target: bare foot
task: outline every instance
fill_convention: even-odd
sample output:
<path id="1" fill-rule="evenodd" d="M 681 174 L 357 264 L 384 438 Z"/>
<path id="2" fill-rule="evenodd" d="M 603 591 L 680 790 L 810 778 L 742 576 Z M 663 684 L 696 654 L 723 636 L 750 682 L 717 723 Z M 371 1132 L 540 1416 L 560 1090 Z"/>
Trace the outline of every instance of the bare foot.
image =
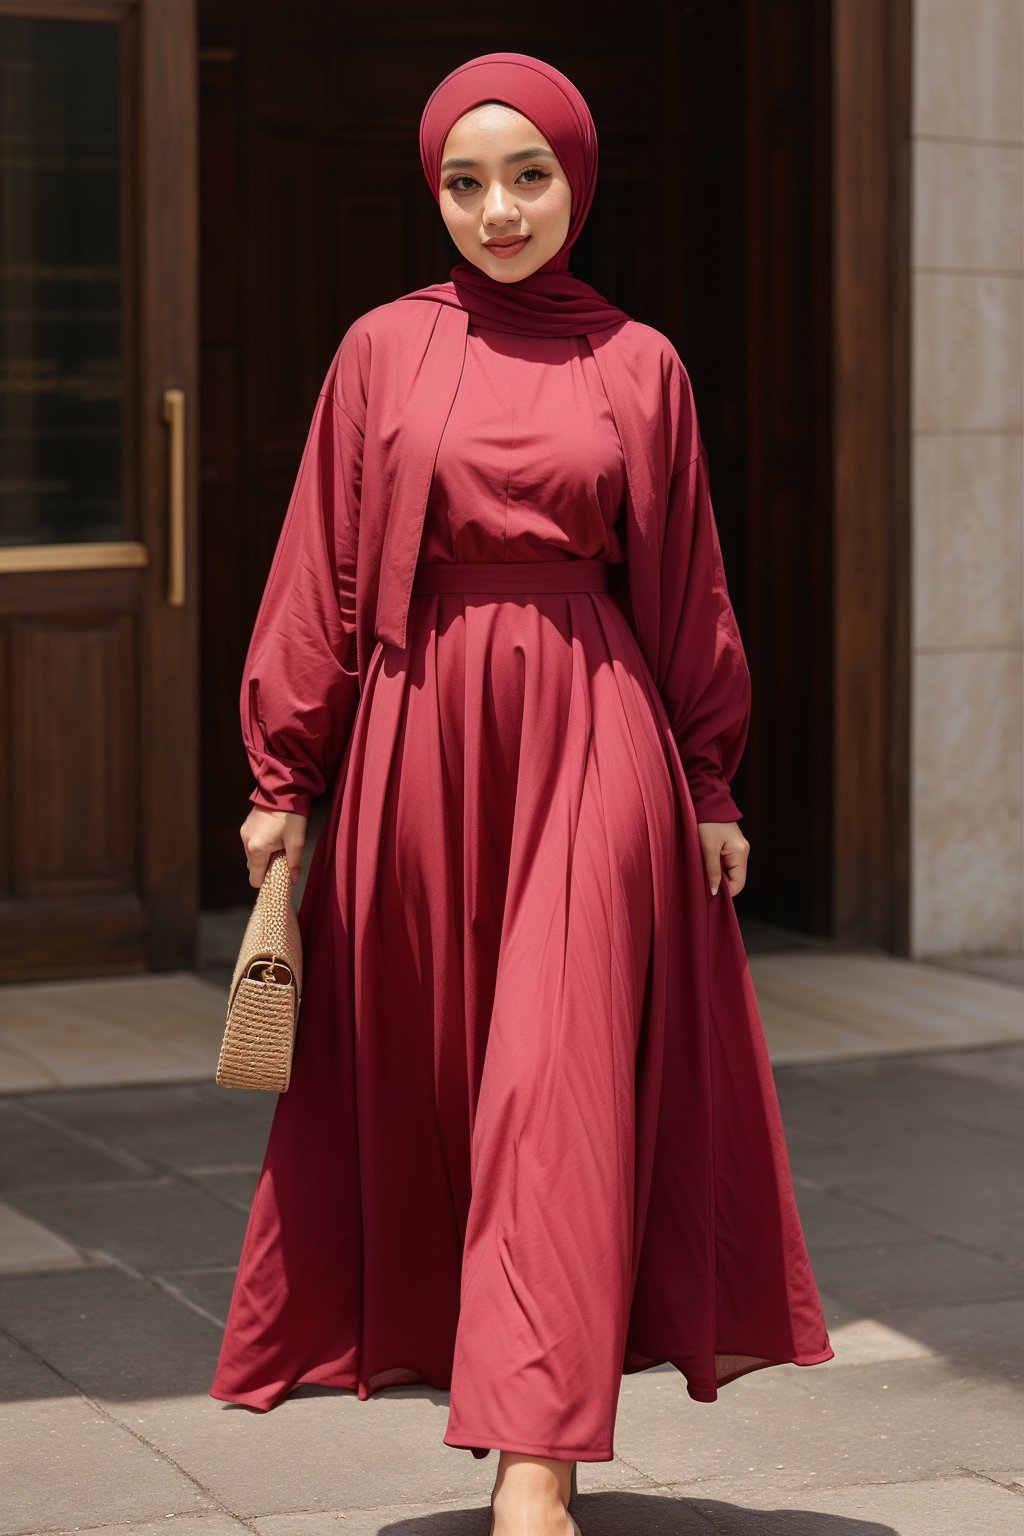
<path id="1" fill-rule="evenodd" d="M 566 1507 L 569 1498 L 572 1462 L 549 1458 L 532 1457 L 522 1453 L 500 1450 L 497 1476 L 491 1498 L 492 1519 L 491 1536 L 578 1536 L 579 1529 Z"/>

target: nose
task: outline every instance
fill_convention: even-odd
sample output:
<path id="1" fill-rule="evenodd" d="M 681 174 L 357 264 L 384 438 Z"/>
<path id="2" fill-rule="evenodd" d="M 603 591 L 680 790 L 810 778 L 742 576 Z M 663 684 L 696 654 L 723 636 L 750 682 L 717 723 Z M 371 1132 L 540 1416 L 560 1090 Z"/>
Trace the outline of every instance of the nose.
<path id="1" fill-rule="evenodd" d="M 500 180 L 491 182 L 486 193 L 483 212 L 484 223 L 488 225 L 495 225 L 512 221 L 518 221 L 519 213 L 517 203 Z"/>

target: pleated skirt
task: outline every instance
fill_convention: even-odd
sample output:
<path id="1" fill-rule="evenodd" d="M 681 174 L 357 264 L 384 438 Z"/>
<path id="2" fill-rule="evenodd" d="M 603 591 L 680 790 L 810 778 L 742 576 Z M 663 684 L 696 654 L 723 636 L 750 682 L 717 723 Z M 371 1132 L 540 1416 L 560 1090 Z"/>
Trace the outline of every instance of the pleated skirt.
<path id="1" fill-rule="evenodd" d="M 798 1220 L 764 1036 L 728 886 L 711 897 L 692 806 L 662 701 L 598 559 L 470 566 L 446 561 L 416 568 L 405 648 L 378 642 L 299 909 L 307 964 L 290 1088 L 278 1101 L 250 1217 L 211 1395 L 267 1410 L 303 1381 L 349 1388 L 365 1398 L 383 1387 L 421 1381 L 451 1390 L 444 1442 L 482 1455 L 494 1447 L 568 1459 L 611 1460 L 621 1375 L 670 1360 L 684 1374 L 691 1397 L 711 1401 L 724 1381 L 769 1363 L 809 1364 L 832 1357 Z"/>

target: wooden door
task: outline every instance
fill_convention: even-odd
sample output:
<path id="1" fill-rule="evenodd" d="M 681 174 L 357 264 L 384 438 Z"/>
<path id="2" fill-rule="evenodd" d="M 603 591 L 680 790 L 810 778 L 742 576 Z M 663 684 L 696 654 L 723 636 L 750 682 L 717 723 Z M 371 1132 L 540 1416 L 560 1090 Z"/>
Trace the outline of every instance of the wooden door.
<path id="1" fill-rule="evenodd" d="M 0 0 L 0 337 L 0 981 L 192 966 L 195 958 L 198 844 L 196 475 L 195 460 L 197 306 L 195 28 L 190 0 Z"/>

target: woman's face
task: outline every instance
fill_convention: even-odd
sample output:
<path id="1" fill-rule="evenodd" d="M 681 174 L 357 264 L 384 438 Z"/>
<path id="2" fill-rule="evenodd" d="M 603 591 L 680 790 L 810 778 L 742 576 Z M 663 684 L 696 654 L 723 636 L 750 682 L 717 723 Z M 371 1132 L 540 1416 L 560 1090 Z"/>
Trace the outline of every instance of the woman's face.
<path id="1" fill-rule="evenodd" d="M 548 142 L 532 122 L 516 110 L 501 103 L 486 103 L 472 109 L 457 120 L 446 138 L 442 158 L 439 204 L 446 225 L 461 256 L 498 281 L 512 283 L 529 275 L 554 256 L 565 242 L 570 222 L 571 190 L 565 175 Z M 507 246 L 503 256 L 493 242 Z"/>

